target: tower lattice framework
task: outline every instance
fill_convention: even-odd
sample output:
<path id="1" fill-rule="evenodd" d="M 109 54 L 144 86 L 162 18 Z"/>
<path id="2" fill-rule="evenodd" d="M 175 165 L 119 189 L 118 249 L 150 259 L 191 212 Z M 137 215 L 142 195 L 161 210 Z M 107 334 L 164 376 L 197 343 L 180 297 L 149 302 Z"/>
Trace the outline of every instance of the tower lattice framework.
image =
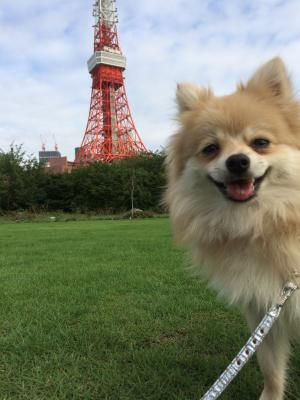
<path id="1" fill-rule="evenodd" d="M 123 72 L 126 66 L 126 60 L 121 51 L 119 44 L 117 28 L 117 12 L 115 0 L 96 0 L 93 10 L 93 14 L 95 18 L 94 35 L 94 53 L 88 62 L 88 68 L 92 78 L 92 90 L 90 108 L 86 130 L 81 146 L 77 153 L 75 163 L 87 163 L 96 161 L 109 162 L 114 160 L 147 152 L 135 126 L 130 110 L 125 89 Z"/>

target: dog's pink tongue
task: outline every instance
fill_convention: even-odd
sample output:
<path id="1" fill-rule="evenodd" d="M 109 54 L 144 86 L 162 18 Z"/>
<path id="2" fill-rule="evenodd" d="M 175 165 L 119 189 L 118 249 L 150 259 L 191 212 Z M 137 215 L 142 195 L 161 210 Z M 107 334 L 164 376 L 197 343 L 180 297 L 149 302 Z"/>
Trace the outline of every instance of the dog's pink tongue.
<path id="1" fill-rule="evenodd" d="M 254 184 L 253 180 L 237 180 L 227 184 L 227 192 L 229 196 L 235 200 L 239 201 L 243 201 L 246 200 L 251 197 L 254 193 Z"/>

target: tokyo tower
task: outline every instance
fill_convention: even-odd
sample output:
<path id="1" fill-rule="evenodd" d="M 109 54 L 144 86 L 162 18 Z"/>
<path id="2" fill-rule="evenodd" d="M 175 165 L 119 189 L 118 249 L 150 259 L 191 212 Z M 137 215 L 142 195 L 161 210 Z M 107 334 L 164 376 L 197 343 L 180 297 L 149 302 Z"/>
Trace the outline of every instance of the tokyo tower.
<path id="1" fill-rule="evenodd" d="M 94 35 L 94 53 L 88 62 L 88 68 L 92 78 L 92 90 L 90 108 L 86 130 L 81 146 L 76 155 L 75 162 L 84 164 L 97 161 L 107 162 L 147 152 L 145 147 L 138 133 L 131 115 L 124 84 L 123 72 L 126 66 L 126 60 L 122 53 L 119 45 L 117 27 L 117 12 L 115 0 L 96 0 L 92 11 L 95 18 Z"/>

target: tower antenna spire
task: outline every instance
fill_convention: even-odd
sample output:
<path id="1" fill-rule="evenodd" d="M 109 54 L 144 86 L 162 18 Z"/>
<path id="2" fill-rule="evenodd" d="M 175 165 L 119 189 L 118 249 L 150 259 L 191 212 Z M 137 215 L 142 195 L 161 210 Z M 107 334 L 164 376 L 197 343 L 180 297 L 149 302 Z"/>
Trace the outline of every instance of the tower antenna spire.
<path id="1" fill-rule="evenodd" d="M 87 163 L 95 161 L 110 162 L 114 160 L 132 156 L 141 153 L 146 153 L 147 151 L 136 129 L 130 110 L 125 89 L 123 73 L 126 67 L 126 59 L 123 55 L 119 44 L 117 28 L 118 18 L 115 0 L 95 0 L 93 7 L 93 14 L 95 18 L 94 33 L 94 53 L 88 61 L 88 68 L 92 78 L 92 90 L 90 108 L 86 130 L 81 146 L 76 156 L 75 163 Z"/>
<path id="2" fill-rule="evenodd" d="M 111 24 L 110 25 L 118 23 L 117 11 L 116 4 L 116 0 L 96 0 L 93 7 L 93 15 L 95 18 L 95 25 L 100 22 L 106 23 L 107 25 Z"/>

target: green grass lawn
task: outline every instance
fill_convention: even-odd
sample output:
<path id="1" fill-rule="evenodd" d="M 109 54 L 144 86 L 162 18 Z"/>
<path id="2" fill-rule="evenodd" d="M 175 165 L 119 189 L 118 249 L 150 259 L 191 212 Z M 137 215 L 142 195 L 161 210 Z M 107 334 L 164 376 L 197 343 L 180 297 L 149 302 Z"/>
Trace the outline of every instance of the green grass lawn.
<path id="1" fill-rule="evenodd" d="M 185 262 L 183 254 L 172 245 L 168 218 L 130 221 L 88 221 L 55 223 L 0 224 L 1 268 L 0 293 L 0 400 L 17 399 L 39 400 L 46 399 L 85 399 L 140 400 L 144 399 L 187 400 L 199 399 L 232 359 L 249 336 L 246 326 L 236 310 L 228 309 L 215 300 L 215 295 L 208 290 L 184 268 Z M 223 399 L 256 400 L 262 387 L 261 376 L 253 359 L 224 395 Z M 300 399 L 300 352 L 296 351 L 292 360 L 288 399 Z"/>

